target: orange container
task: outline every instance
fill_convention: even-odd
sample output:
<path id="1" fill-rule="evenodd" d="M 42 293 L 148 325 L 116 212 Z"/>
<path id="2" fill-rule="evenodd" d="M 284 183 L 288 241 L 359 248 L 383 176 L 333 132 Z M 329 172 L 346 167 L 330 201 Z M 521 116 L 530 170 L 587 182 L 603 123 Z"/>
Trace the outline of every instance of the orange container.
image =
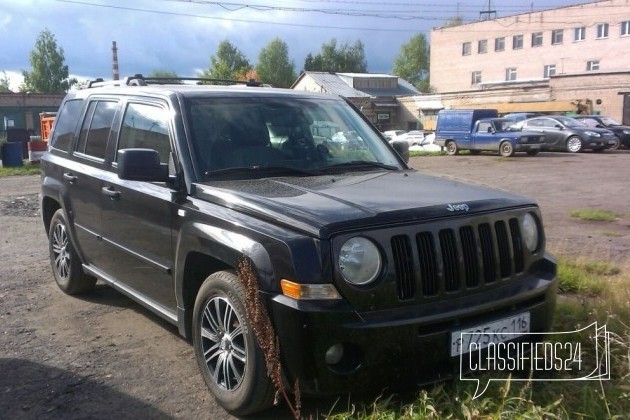
<path id="1" fill-rule="evenodd" d="M 41 137 L 42 141 L 48 142 L 52 128 L 56 115 L 56 113 L 50 112 L 44 112 L 40 114 L 40 119 Z"/>

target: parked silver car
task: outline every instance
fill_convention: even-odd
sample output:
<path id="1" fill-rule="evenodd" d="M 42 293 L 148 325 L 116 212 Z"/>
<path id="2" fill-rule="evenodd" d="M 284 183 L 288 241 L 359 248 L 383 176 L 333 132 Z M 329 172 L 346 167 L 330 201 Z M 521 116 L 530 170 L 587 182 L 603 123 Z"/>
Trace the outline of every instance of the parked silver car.
<path id="1" fill-rule="evenodd" d="M 557 150 L 575 153 L 588 149 L 595 151 L 602 151 L 617 140 L 613 132 L 605 129 L 589 127 L 578 121 L 570 117 L 554 115 L 530 118 L 517 123 L 517 127 L 523 130 L 543 133 L 546 138 L 541 150 Z"/>

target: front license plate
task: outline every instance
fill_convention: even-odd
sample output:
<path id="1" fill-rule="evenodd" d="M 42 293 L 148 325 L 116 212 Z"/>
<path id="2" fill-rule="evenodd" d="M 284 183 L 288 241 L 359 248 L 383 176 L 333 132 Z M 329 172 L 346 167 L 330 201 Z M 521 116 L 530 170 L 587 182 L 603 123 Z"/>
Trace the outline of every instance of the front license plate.
<path id="1" fill-rule="evenodd" d="M 479 350 L 488 347 L 488 345 L 512 340 L 530 331 L 530 312 L 525 312 L 520 314 L 461 330 L 455 331 L 451 333 L 451 356 L 456 356 L 470 352 L 472 344 L 475 350 Z"/>

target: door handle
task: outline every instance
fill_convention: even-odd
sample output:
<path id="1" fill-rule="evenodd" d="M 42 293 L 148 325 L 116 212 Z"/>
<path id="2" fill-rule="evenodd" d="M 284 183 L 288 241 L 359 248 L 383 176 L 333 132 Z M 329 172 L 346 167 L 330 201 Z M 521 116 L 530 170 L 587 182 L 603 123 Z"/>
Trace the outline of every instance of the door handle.
<path id="1" fill-rule="evenodd" d="M 64 172 L 63 175 L 63 179 L 67 181 L 71 184 L 75 184 L 78 178 L 73 174 L 68 172 Z"/>
<path id="2" fill-rule="evenodd" d="M 112 188 L 114 187 L 103 187 L 102 189 L 102 193 L 107 196 L 111 198 L 110 199 L 115 201 L 119 199 L 121 194 L 120 192 Z"/>

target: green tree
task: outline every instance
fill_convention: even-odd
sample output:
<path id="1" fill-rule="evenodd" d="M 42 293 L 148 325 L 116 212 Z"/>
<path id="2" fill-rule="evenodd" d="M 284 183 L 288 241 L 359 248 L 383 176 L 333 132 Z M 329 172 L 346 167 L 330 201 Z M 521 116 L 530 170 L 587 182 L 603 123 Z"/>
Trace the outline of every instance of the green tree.
<path id="1" fill-rule="evenodd" d="M 252 67 L 242 52 L 228 41 L 224 39 L 218 46 L 216 54 L 210 57 L 210 69 L 202 71 L 202 77 L 222 79 L 236 80 L 239 74 L 246 74 Z"/>
<path id="2" fill-rule="evenodd" d="M 3 76 L 0 79 L 0 92 L 11 92 L 10 87 L 10 81 L 5 71 L 2 72 Z"/>
<path id="3" fill-rule="evenodd" d="M 22 71 L 24 78 L 24 82 L 20 88 L 22 92 L 61 93 L 67 91 L 72 85 L 76 83 L 76 79 L 69 79 L 69 73 L 68 66 L 64 64 L 64 52 L 62 48 L 57 46 L 56 38 L 47 28 L 41 32 L 37 38 L 35 46 L 30 55 L 31 72 Z"/>
<path id="4" fill-rule="evenodd" d="M 412 84 L 422 92 L 430 92 L 429 79 L 429 49 L 425 34 L 419 34 L 412 37 L 409 42 L 402 46 L 398 55 L 395 60 L 392 73 L 406 80 Z"/>
<path id="5" fill-rule="evenodd" d="M 153 78 L 151 77 L 160 78 L 164 78 L 166 79 L 164 83 L 175 84 L 181 84 L 181 81 L 177 78 L 179 77 L 176 72 L 158 69 L 159 70 L 154 70 L 148 74 L 147 78 L 148 77 Z M 168 80 L 168 79 L 169 78 L 174 78 L 170 80 Z"/>
<path id="6" fill-rule="evenodd" d="M 365 58 L 364 45 L 359 39 L 351 46 L 346 43 L 339 46 L 334 38 L 328 43 L 322 45 L 321 52 L 314 56 L 309 53 L 305 59 L 304 70 L 309 71 L 347 72 L 362 73 L 367 72 L 367 63 Z"/>
<path id="7" fill-rule="evenodd" d="M 259 76 L 262 82 L 270 84 L 275 87 L 280 87 L 285 88 L 290 87 L 296 78 L 293 61 L 289 59 L 287 44 L 278 38 L 274 38 L 267 46 L 261 50 L 255 69 Z"/>

